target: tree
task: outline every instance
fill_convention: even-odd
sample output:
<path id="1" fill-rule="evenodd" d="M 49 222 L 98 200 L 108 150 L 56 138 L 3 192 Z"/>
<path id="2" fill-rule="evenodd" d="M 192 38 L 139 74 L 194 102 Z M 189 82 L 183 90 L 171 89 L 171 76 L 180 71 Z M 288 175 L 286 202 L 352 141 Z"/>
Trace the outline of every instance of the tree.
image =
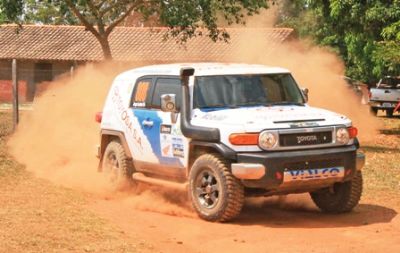
<path id="1" fill-rule="evenodd" d="M 390 1 L 378 0 L 297 0 L 293 1 L 285 0 L 281 6 L 281 24 L 293 26 L 303 38 L 305 36 L 312 37 L 317 44 L 331 47 L 334 50 L 342 57 L 346 65 L 346 74 L 354 78 L 366 82 L 373 83 L 383 75 L 393 74 L 398 75 L 400 74 L 399 46 L 400 42 L 400 0 L 392 0 Z"/>
<path id="2" fill-rule="evenodd" d="M 244 23 L 245 16 L 257 14 L 261 8 L 268 8 L 268 3 L 274 1 L 266 0 L 48 0 L 44 1 L 36 0 L 29 0 L 25 3 L 21 0 L 16 1 L 8 0 L 0 0 L 3 2 L 16 2 L 15 6 L 19 8 L 17 12 L 8 8 L 11 6 L 5 5 L 5 9 L 13 14 L 11 20 L 18 20 L 22 11 L 27 12 L 25 16 L 22 16 L 22 22 L 30 21 L 31 22 L 37 21 L 45 23 L 49 22 L 53 23 L 66 22 L 75 24 L 76 20 L 95 36 L 102 48 L 105 59 L 111 59 L 112 56 L 108 39 L 114 28 L 122 23 L 127 17 L 133 13 L 140 13 L 144 20 L 152 16 L 158 16 L 160 23 L 170 28 L 168 35 L 172 36 L 183 42 L 192 37 L 203 35 L 205 30 L 210 38 L 215 41 L 220 40 L 229 40 L 229 34 L 223 29 L 218 28 L 218 17 L 223 17 L 229 24 L 236 23 Z M 38 7 L 42 7 L 43 12 L 38 12 Z M 77 18 L 75 19 L 70 16 L 71 12 Z M 63 19 L 66 15 L 70 19 Z M 13 13 L 18 13 L 17 17 Z M 51 11 L 51 15 L 47 14 Z"/>
<path id="3" fill-rule="evenodd" d="M 18 18 L 22 13 L 23 5 L 23 1 L 21 0 L 0 0 L 0 22 L 3 23 L 13 22 L 17 20 Z"/>

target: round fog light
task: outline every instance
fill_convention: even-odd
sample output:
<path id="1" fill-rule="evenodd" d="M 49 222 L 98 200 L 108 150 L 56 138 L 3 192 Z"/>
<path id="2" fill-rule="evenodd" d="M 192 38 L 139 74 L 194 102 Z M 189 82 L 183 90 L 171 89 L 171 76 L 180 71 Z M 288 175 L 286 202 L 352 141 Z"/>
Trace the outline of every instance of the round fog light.
<path id="1" fill-rule="evenodd" d="M 262 132 L 259 137 L 259 144 L 262 149 L 270 149 L 274 147 L 277 143 L 277 139 L 273 133 L 269 132 Z"/>
<path id="2" fill-rule="evenodd" d="M 350 138 L 349 133 L 347 129 L 348 128 L 339 128 L 336 133 L 336 141 L 339 143 L 343 144 L 347 144 L 349 142 Z"/>

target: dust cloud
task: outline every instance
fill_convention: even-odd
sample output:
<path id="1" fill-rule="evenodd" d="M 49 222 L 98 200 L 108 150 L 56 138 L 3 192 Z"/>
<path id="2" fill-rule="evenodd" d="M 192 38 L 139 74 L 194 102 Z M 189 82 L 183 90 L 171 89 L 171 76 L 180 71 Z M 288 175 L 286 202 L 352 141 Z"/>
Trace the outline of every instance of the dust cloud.
<path id="1" fill-rule="evenodd" d="M 268 46 L 258 42 L 262 41 L 261 36 L 255 32 L 250 30 L 246 36 L 253 39 L 251 41 L 243 40 L 243 50 L 238 51 L 235 55 L 236 59 L 245 59 L 246 62 L 258 63 L 273 66 L 280 66 L 289 69 L 293 74 L 299 85 L 310 90 L 309 97 L 309 105 L 324 108 L 344 115 L 348 117 L 353 121 L 353 125 L 359 129 L 359 134 L 358 136 L 361 141 L 370 141 L 377 133 L 381 125 L 377 118 L 371 115 L 368 106 L 362 104 L 361 93 L 357 93 L 348 86 L 343 78 L 344 74 L 344 66 L 341 60 L 333 53 L 326 49 L 313 46 L 301 41 L 294 41 L 281 45 L 275 45 L 271 53 L 266 57 L 260 57 L 260 50 Z"/>
<path id="2" fill-rule="evenodd" d="M 8 144 L 12 155 L 38 176 L 48 179 L 56 183 L 94 193 L 106 198 L 118 198 L 123 202 L 137 209 L 164 213 L 172 215 L 192 217 L 193 214 L 184 197 L 173 198 L 173 194 L 166 194 L 158 189 L 151 188 L 142 190 L 139 195 L 133 196 L 129 193 L 116 196 L 111 194 L 107 185 L 107 181 L 101 174 L 97 172 L 98 160 L 95 156 L 96 149 L 99 139 L 99 126 L 94 119 L 95 113 L 102 110 L 104 101 L 112 80 L 116 75 L 124 70 L 136 66 L 124 66 L 113 63 L 106 63 L 101 65 L 88 64 L 77 69 L 73 77 L 67 76 L 62 77 L 49 84 L 48 89 L 44 91 L 42 95 L 36 98 L 33 106 L 35 110 L 23 114 L 16 133 L 11 137 Z M 310 104 L 329 109 L 343 114 L 351 118 L 359 131 L 362 141 L 367 139 L 378 129 L 379 124 L 375 118 L 370 116 L 367 107 L 360 104 L 360 99 L 353 91 L 348 89 L 342 78 L 344 71 L 343 63 L 335 54 L 325 49 L 310 45 L 308 42 L 294 41 L 281 45 L 274 45 L 268 56 L 264 56 L 260 52 L 271 46 L 265 38 L 253 29 L 249 29 L 242 33 L 240 40 L 240 50 L 235 49 L 224 61 L 231 62 L 257 63 L 284 67 L 290 69 L 302 87 L 310 88 Z M 271 25 L 273 19 L 254 18 L 247 23 L 256 27 Z"/>
<path id="3" fill-rule="evenodd" d="M 51 83 L 42 84 L 48 86 L 34 101 L 34 111 L 23 113 L 17 130 L 10 139 L 8 143 L 11 154 L 20 162 L 26 165 L 28 170 L 34 172 L 37 176 L 48 179 L 60 185 L 85 191 L 101 198 L 112 200 L 118 200 L 127 205 L 140 210 L 156 212 L 177 216 L 193 217 L 193 213 L 185 201 L 186 193 L 176 193 L 172 194 L 166 190 L 145 185 L 141 185 L 136 188 L 134 194 L 129 190 L 125 192 L 115 192 L 106 177 L 97 171 L 99 161 L 96 156 L 96 146 L 99 141 L 99 123 L 95 122 L 95 113 L 101 111 L 112 80 L 119 73 L 134 66 L 119 65 L 115 63 L 96 65 L 91 64 L 78 68 L 73 77 L 66 75 Z"/>
<path id="4" fill-rule="evenodd" d="M 56 182 L 73 187 L 77 186 L 90 190 L 101 190 L 102 179 L 96 172 L 97 162 L 95 145 L 98 141 L 99 126 L 94 119 L 95 112 L 101 111 L 108 88 L 113 77 L 117 72 L 106 66 L 87 65 L 78 69 L 73 77 L 66 75 L 51 83 L 46 84 L 47 88 L 40 96 L 35 98 L 32 111 L 23 113 L 16 132 L 9 141 L 10 151 L 18 160 L 27 166 L 28 170 L 34 171 L 38 176 L 50 179 Z"/>
<path id="5" fill-rule="evenodd" d="M 330 49 L 317 46 L 307 40 L 289 39 L 284 43 L 270 43 L 265 35 L 256 30 L 250 28 L 272 28 L 277 20 L 278 6 L 275 4 L 268 9 L 255 16 L 250 17 L 247 21 L 247 29 L 244 30 L 229 55 L 226 61 L 231 62 L 237 62 L 252 63 L 283 67 L 289 69 L 298 83 L 300 87 L 309 89 L 309 105 L 324 108 L 344 115 L 350 118 L 353 122 L 353 126 L 357 127 L 359 131 L 358 139 L 362 142 L 368 142 L 372 140 L 382 126 L 380 121 L 375 117 L 370 114 L 368 105 L 362 105 L 362 99 L 361 90 L 357 93 L 348 86 L 344 79 L 345 67 L 341 58 Z M 362 91 L 366 93 L 366 88 Z M 266 50 L 268 54 L 264 53 Z"/>

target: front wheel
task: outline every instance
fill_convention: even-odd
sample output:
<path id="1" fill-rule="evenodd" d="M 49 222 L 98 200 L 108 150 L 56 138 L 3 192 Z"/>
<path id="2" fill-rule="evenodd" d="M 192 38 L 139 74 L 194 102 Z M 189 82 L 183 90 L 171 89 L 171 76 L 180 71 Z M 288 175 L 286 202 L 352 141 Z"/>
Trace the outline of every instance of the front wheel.
<path id="1" fill-rule="evenodd" d="M 218 155 L 210 154 L 206 154 L 197 158 L 192 167 L 189 176 L 189 193 L 194 208 L 201 218 L 210 221 L 229 221 L 236 217 L 240 212 L 243 206 L 244 200 L 244 190 L 242 185 L 237 178 L 233 176 L 229 169 L 230 165 L 227 161 Z"/>
<path id="2" fill-rule="evenodd" d="M 357 171 L 355 175 L 352 180 L 346 182 L 334 184 L 332 187 L 323 189 L 310 193 L 312 199 L 317 206 L 323 211 L 331 213 L 339 213 L 348 212 L 352 210 L 358 203 L 361 197 L 362 191 L 362 175 L 361 171 Z"/>

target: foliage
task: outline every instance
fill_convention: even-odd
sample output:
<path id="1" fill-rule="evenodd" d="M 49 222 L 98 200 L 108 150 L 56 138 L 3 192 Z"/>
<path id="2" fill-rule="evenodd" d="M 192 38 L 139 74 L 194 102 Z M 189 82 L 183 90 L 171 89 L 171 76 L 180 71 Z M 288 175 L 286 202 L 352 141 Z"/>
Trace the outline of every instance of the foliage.
<path id="1" fill-rule="evenodd" d="M 400 75 L 400 69 L 400 0 L 385 1 L 381 0 L 296 0 L 294 1 L 284 0 L 281 5 L 280 21 L 281 25 L 287 25 L 295 28 L 301 37 L 311 37 L 320 45 L 332 47 L 343 59 L 346 65 L 346 74 L 356 79 L 371 83 L 375 82 L 383 75 Z"/>
<path id="2" fill-rule="evenodd" d="M 13 22 L 19 18 L 22 13 L 23 9 L 23 0 L 0 0 L 0 22 L 3 23 L 9 22 Z"/>
<path id="3" fill-rule="evenodd" d="M 170 28 L 169 35 L 173 36 L 179 41 L 184 42 L 192 37 L 207 34 L 213 41 L 229 39 L 229 34 L 223 29 L 218 28 L 219 17 L 222 17 L 228 24 L 237 23 L 244 23 L 244 16 L 258 14 L 259 10 L 263 8 L 268 8 L 268 3 L 275 1 L 267 0 L 30 0 L 24 1 L 0 0 L 4 4 L 0 5 L 2 10 L 6 11 L 6 17 L 13 21 L 18 21 L 22 23 L 67 24 L 82 24 L 96 37 L 102 47 L 105 59 L 112 58 L 108 37 L 115 27 L 119 25 L 129 16 L 133 13 L 138 13 L 142 16 L 143 20 L 156 16 L 159 20 L 161 24 Z"/>
<path id="4" fill-rule="evenodd" d="M 26 23 L 39 23 L 43 24 L 66 25 L 76 25 L 80 22 L 77 19 L 65 4 L 56 4 L 52 1 L 25 0 L 24 6 L 25 14 L 23 22 Z"/>
<path id="5" fill-rule="evenodd" d="M 171 35 L 176 36 L 181 35 L 181 40 L 185 41 L 191 37 L 203 34 L 203 28 L 205 28 L 209 31 L 208 35 L 213 41 L 222 40 L 226 41 L 229 37 L 225 30 L 218 28 L 218 17 L 222 17 L 230 25 L 234 23 L 239 24 L 244 24 L 244 18 L 246 15 L 250 15 L 258 14 L 260 9 L 264 8 L 268 8 L 268 0 L 183 0 L 173 0 L 169 1 L 160 1 L 154 10 L 160 17 L 161 22 L 171 28 Z"/>

